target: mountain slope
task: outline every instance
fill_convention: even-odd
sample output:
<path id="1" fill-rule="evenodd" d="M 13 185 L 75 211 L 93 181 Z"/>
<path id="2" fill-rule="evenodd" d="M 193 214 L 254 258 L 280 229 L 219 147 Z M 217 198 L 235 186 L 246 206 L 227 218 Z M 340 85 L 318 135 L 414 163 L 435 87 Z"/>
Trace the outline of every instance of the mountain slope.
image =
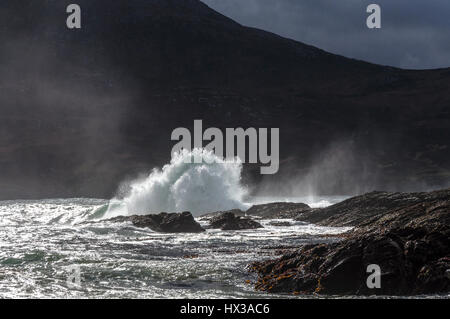
<path id="1" fill-rule="evenodd" d="M 82 196 L 110 197 L 120 182 L 168 161 L 171 147 L 170 134 L 175 127 L 192 127 L 194 119 L 204 119 L 204 127 L 280 127 L 282 161 L 279 174 L 268 178 L 258 184 L 261 191 L 275 187 L 281 191 L 291 191 L 291 184 L 285 182 L 285 176 L 296 177 L 308 187 L 319 193 L 352 193 L 379 188 L 405 190 L 441 186 L 449 181 L 448 142 L 450 115 L 450 70 L 408 71 L 375 65 L 330 54 L 319 49 L 266 32 L 242 26 L 212 10 L 198 0 L 78 0 L 82 10 L 82 30 L 70 30 L 65 27 L 65 8 L 71 1 L 50 0 L 43 2 L 28 0 L 4 0 L 0 12 L 0 38 L 4 44 L 0 49 L 0 198 Z M 246 170 L 246 181 L 260 182 L 259 169 L 250 165 Z"/>

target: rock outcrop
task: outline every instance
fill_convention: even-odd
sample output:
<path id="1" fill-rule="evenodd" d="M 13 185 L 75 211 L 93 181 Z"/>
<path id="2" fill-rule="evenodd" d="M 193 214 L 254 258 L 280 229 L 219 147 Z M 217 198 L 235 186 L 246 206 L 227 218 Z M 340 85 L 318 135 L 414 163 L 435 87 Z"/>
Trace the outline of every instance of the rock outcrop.
<path id="1" fill-rule="evenodd" d="M 243 211 L 239 209 L 231 209 L 233 210 L 221 211 L 214 212 L 208 213 L 206 213 L 200 216 L 199 220 L 210 220 L 210 219 L 226 213 L 231 213 L 236 216 L 238 216 L 245 217 L 246 213 Z"/>
<path id="2" fill-rule="evenodd" d="M 297 217 L 302 213 L 310 210 L 310 208 L 307 204 L 301 203 L 277 202 L 275 203 L 270 203 L 266 204 L 254 205 L 247 210 L 245 214 L 252 216 L 257 216 L 263 218 L 271 218 L 269 219 L 278 218 L 293 218 Z"/>
<path id="3" fill-rule="evenodd" d="M 337 243 L 310 245 L 305 246 L 293 253 L 287 254 L 276 260 L 254 263 L 251 268 L 258 273 L 259 277 L 256 288 L 263 291 L 282 293 L 314 293 L 336 295 L 408 295 L 446 293 L 450 292 L 450 281 L 448 274 L 450 267 L 450 189 L 438 192 L 422 193 L 423 201 L 419 202 L 413 200 L 408 204 L 404 201 L 399 201 L 401 208 L 385 208 L 384 212 L 380 207 L 384 205 L 391 207 L 384 202 L 372 202 L 373 194 L 365 197 L 370 199 L 369 203 L 371 207 L 379 207 L 376 214 L 364 222 L 358 221 L 361 226 L 347 234 L 347 238 Z M 367 266 L 377 264 L 381 269 L 380 288 L 370 289 L 367 284 L 368 277 Z M 356 207 L 354 219 L 347 211 L 344 220 L 359 220 L 359 211 Z M 394 197 L 415 198 L 417 194 L 393 194 Z M 360 197 L 352 200 L 360 207 L 365 207 Z M 325 220 L 337 220 L 329 216 Z M 344 206 L 349 208 L 350 199 Z"/>
<path id="4" fill-rule="evenodd" d="M 144 228 L 149 228 L 156 232 L 167 233 L 197 233 L 205 231 L 198 222 L 197 223 L 190 212 L 184 212 L 182 213 L 165 213 L 144 215 L 122 216 L 116 218 L 111 221 L 124 221 L 128 220 L 132 222 L 134 226 Z"/>
<path id="5" fill-rule="evenodd" d="M 371 223 L 375 220 L 381 217 L 390 211 L 406 207 L 415 204 L 433 202 L 441 200 L 448 200 L 449 196 L 449 189 L 439 191 L 415 193 L 405 193 L 373 192 L 351 198 L 331 206 L 322 208 L 305 211 L 294 219 L 298 221 L 302 221 L 325 226 L 335 226 L 339 227 L 350 226 L 363 226 Z"/>
<path id="6" fill-rule="evenodd" d="M 230 212 L 225 212 L 215 217 L 211 218 L 210 223 L 211 228 L 219 228 L 223 230 L 238 230 L 253 229 L 264 228 L 261 224 L 253 220 L 248 218 L 244 218 L 240 216 L 237 216 Z"/>

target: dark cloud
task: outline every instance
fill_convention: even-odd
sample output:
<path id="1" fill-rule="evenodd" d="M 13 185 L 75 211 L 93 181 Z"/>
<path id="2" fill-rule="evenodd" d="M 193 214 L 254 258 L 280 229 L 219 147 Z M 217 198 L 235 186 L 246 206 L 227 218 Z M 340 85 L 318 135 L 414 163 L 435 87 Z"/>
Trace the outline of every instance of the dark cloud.
<path id="1" fill-rule="evenodd" d="M 202 0 L 207 5 L 245 25 L 263 29 L 319 47 L 327 51 L 380 64 L 389 65 L 405 68 L 437 68 L 450 66 L 450 1 L 446 0 L 321 0 Z M 378 3 L 382 8 L 382 29 L 376 30 L 367 29 L 365 22 L 367 17 L 366 8 L 370 3 Z"/>

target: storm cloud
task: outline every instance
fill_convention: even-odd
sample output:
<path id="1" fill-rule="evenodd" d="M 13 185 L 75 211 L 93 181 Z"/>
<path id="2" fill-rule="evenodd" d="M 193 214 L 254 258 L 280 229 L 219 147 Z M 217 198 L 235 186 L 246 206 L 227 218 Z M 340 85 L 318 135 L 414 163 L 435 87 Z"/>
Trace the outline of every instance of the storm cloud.
<path id="1" fill-rule="evenodd" d="M 330 52 L 379 64 L 411 69 L 441 68 L 450 66 L 450 0 L 435 0 L 431 1 L 417 0 L 263 0 L 201 0 L 212 8 L 244 25 L 265 30 L 315 46 Z M 378 3 L 382 9 L 382 29 L 368 29 L 366 25 L 367 14 L 366 9 L 370 3 Z"/>

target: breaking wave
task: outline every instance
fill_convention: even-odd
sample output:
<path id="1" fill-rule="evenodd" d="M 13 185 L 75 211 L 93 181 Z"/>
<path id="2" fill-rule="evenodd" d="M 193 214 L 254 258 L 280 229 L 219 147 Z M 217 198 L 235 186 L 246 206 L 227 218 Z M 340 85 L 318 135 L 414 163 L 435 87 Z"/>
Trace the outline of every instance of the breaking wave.
<path id="1" fill-rule="evenodd" d="M 189 211 L 196 215 L 203 213 L 239 208 L 244 209 L 248 208 L 242 201 L 247 192 L 241 183 L 242 162 L 238 159 L 223 159 L 216 156 L 210 151 L 202 149 L 195 149 L 191 152 L 184 150 L 173 155 L 171 162 L 160 169 L 155 169 L 145 178 L 131 183 L 129 194 L 122 199 L 112 199 L 104 217 L 112 217 L 120 215 L 143 214 L 166 212 L 174 212 Z"/>

